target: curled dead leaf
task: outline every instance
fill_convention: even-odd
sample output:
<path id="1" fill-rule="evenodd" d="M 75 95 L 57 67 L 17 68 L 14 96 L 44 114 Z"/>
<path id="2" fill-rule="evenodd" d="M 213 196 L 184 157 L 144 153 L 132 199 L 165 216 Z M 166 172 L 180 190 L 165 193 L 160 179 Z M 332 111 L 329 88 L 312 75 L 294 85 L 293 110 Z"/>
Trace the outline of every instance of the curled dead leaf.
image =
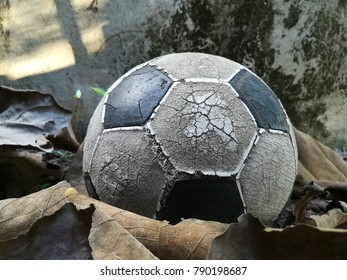
<path id="1" fill-rule="evenodd" d="M 60 209 L 67 201 L 64 192 L 66 188 L 66 182 L 61 182 L 53 188 L 49 188 L 43 191 L 38 192 L 16 199 L 6 199 L 0 201 L 0 242 L 1 242 L 16 238 L 20 235 L 25 234 L 29 231 L 30 228 L 36 221 L 45 216 L 50 216 Z"/>
<path id="2" fill-rule="evenodd" d="M 15 90 L 4 87 L 0 87 L 0 145 L 19 146 L 32 146 L 44 151 L 49 152 L 53 151 L 53 146 L 46 136 L 53 136 L 57 135 L 65 128 L 70 126 L 71 113 L 58 105 L 55 101 L 52 96 L 33 91 Z"/>
<path id="3" fill-rule="evenodd" d="M 343 182 L 347 183 L 347 165 L 340 155 L 328 147 L 318 141 L 311 136 L 297 129 L 294 129 L 298 148 L 299 170 L 299 174 L 306 182 L 322 180 L 327 181 L 334 181 Z"/>
<path id="4" fill-rule="evenodd" d="M 113 218 L 97 206 L 96 205 L 96 210 L 93 216 L 93 222 L 89 237 L 90 245 L 92 249 L 92 254 L 94 259 L 103 260 L 126 259 L 152 260 L 157 259 L 149 250 L 127 231 Z"/>
<path id="5" fill-rule="evenodd" d="M 33 260 L 37 259 L 42 260 L 48 259 L 61 260 L 85 260 L 92 259 L 88 238 L 91 225 L 91 220 L 94 210 L 92 207 L 85 210 L 77 211 L 72 203 L 67 203 L 52 215 L 43 217 L 36 221 L 30 228 L 27 233 L 6 241 L 0 242 L 0 259 L 16 259 Z"/>
<path id="6" fill-rule="evenodd" d="M 312 215 L 311 217 L 315 222 L 316 226 L 319 228 L 329 229 L 340 228 L 346 228 L 347 218 L 347 213 L 342 212 L 341 209 L 340 209 L 335 208 L 328 211 L 327 214 L 321 215 L 322 216 L 316 215 Z"/>
<path id="7" fill-rule="evenodd" d="M 345 213 L 340 209 L 346 209 L 347 191 L 347 187 L 345 183 L 337 182 L 318 181 L 308 183 L 305 188 L 305 193 L 298 201 L 293 204 L 293 213 L 295 217 L 295 224 L 299 224 L 301 223 L 308 224 L 327 229 L 327 228 L 334 229 L 332 228 L 342 227 L 343 224 L 347 222 L 347 213 Z M 308 213 L 309 205 L 312 209 L 312 204 L 315 204 L 316 208 L 312 213 Z M 318 213 L 323 211 L 323 213 Z"/>
<path id="8" fill-rule="evenodd" d="M 196 220 L 186 220 L 174 226 L 170 225 L 166 222 L 151 219 L 114 207 L 80 194 L 66 182 L 62 182 L 57 185 L 31 195 L 15 199 L 0 200 L 0 243 L 15 239 L 22 235 L 28 234 L 31 228 L 35 225 L 44 217 L 53 215 L 68 203 L 72 203 L 79 211 L 93 208 L 91 227 L 88 238 L 94 259 L 154 259 L 158 257 L 164 259 L 205 259 L 212 240 L 227 228 L 226 224 Z"/>
<path id="9" fill-rule="evenodd" d="M 347 230 L 329 230 L 319 229 L 310 225 L 300 224 L 282 229 L 267 228 L 257 219 L 248 214 L 244 214 L 239 217 L 239 223 L 235 223 L 231 224 L 225 233 L 215 238 L 212 242 L 210 250 L 207 259 L 250 260 L 301 260 L 305 259 L 309 260 L 322 259 L 328 260 L 339 259 L 347 259 L 347 245 L 345 241 L 347 237 Z"/>
<path id="10" fill-rule="evenodd" d="M 306 208 L 309 202 L 315 197 L 324 193 L 324 189 L 318 185 L 313 182 L 310 183 L 306 185 L 306 192 L 298 201 L 293 204 L 293 213 L 295 217 L 295 224 L 301 224 L 299 223 L 315 225 L 315 221 L 306 218 L 306 214 L 307 208 Z"/>
<path id="11" fill-rule="evenodd" d="M 159 221 L 151 219 L 117 208 L 78 193 L 75 195 L 68 196 L 67 199 L 75 204 L 77 208 L 84 209 L 91 204 L 95 205 L 96 209 L 99 209 L 106 213 L 133 236 L 138 240 L 156 256 L 161 259 L 205 259 L 207 255 L 211 241 L 226 230 L 228 224 L 210 221 L 203 221 L 195 219 L 190 219 L 182 221 L 174 226 L 170 225 L 165 221 Z"/>

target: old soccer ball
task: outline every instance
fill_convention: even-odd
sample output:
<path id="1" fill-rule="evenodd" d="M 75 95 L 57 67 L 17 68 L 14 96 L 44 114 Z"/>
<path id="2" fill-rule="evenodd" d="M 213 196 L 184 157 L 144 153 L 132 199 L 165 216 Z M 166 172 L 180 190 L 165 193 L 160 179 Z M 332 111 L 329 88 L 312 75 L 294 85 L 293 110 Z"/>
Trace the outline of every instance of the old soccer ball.
<path id="1" fill-rule="evenodd" d="M 240 214 L 248 212 L 267 223 L 275 220 L 289 198 L 295 178 L 297 162 L 295 138 L 291 124 L 279 100 L 270 88 L 257 76 L 241 65 L 222 57 L 198 53 L 177 53 L 159 57 L 134 68 L 117 80 L 108 90 L 92 116 L 85 140 L 83 166 L 87 186 L 90 194 L 109 204 L 149 217 L 176 223 L 183 218 L 196 218 L 230 223 L 236 221 Z"/>

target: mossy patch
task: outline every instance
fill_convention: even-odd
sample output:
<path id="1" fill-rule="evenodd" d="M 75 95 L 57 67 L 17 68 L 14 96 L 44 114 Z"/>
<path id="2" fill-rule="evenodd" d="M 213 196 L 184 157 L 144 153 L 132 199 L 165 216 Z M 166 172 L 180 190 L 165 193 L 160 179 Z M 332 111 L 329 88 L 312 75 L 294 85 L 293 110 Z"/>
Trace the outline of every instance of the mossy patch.
<path id="1" fill-rule="evenodd" d="M 150 17 L 148 20 L 149 24 L 146 32 L 146 36 L 151 43 L 151 48 L 149 52 L 150 57 L 154 57 L 173 52 L 183 52 L 187 51 L 196 52 L 204 52 L 212 54 L 220 55 L 244 64 L 250 68 L 257 71 L 257 75 L 262 75 L 267 70 L 267 65 L 271 65 L 273 60 L 273 54 L 270 48 L 270 38 L 273 27 L 273 11 L 271 1 L 233 1 L 229 2 L 221 1 L 215 1 L 213 6 L 212 1 L 200 0 L 195 0 L 191 1 L 180 1 L 181 5 L 179 10 L 172 16 L 166 24 L 160 25 Z M 164 18 L 165 14 L 160 16 Z"/>

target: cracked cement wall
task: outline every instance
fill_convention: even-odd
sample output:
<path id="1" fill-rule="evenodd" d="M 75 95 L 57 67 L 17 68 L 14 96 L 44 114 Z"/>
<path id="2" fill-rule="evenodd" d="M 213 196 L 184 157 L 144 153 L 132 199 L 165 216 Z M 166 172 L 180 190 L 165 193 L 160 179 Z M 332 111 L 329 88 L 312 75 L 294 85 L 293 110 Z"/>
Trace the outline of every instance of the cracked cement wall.
<path id="1" fill-rule="evenodd" d="M 220 55 L 236 61 L 248 67 L 265 80 L 281 99 L 294 125 L 332 147 L 347 148 L 347 92 L 347 40 L 347 0 L 322 1 L 308 0 L 268 0 L 260 1 L 192 0 L 122 1 L 100 0 L 98 12 L 92 13 L 90 0 L 51 0 L 43 1 L 5 0 L 0 2 L 0 84 L 16 88 L 28 88 L 54 95 L 59 103 L 73 111 L 75 103 L 73 96 L 77 89 L 82 90 L 81 111 L 75 128 L 80 139 L 84 136 L 88 121 L 100 98 L 91 92 L 90 86 L 98 86 L 106 89 L 117 78 L 136 65 L 154 57 L 171 52 L 193 51 Z"/>

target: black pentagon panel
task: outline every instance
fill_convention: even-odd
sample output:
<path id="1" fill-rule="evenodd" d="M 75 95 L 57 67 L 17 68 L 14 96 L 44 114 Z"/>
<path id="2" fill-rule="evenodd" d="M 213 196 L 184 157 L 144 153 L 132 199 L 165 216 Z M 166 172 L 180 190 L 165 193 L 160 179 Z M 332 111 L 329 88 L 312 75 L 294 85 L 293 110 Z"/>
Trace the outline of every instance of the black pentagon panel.
<path id="1" fill-rule="evenodd" d="M 105 112 L 104 127 L 105 129 L 129 126 L 137 126 L 144 125 L 151 115 L 155 108 L 173 83 L 171 79 L 162 72 L 154 67 L 150 66 L 147 66 L 135 71 L 118 84 L 113 91 L 109 93 L 108 99 L 106 104 Z"/>
<path id="2" fill-rule="evenodd" d="M 288 132 L 289 130 L 289 125 L 284 111 L 277 97 L 273 91 L 260 79 L 246 70 L 242 69 L 230 82 L 231 85 L 239 95 L 241 99 L 249 109 L 253 115 L 259 127 L 267 129 L 273 129 Z"/>
<path id="3" fill-rule="evenodd" d="M 157 215 L 157 219 L 162 220 L 167 220 L 172 224 L 176 224 L 181 221 L 181 218 L 195 218 L 205 220 L 210 220 L 228 223 L 237 222 L 237 218 L 244 213 L 244 208 L 243 204 L 236 181 L 232 178 L 208 177 L 203 177 L 205 178 L 197 179 L 177 180 L 171 192 L 167 198 L 164 206 L 159 211 Z"/>

